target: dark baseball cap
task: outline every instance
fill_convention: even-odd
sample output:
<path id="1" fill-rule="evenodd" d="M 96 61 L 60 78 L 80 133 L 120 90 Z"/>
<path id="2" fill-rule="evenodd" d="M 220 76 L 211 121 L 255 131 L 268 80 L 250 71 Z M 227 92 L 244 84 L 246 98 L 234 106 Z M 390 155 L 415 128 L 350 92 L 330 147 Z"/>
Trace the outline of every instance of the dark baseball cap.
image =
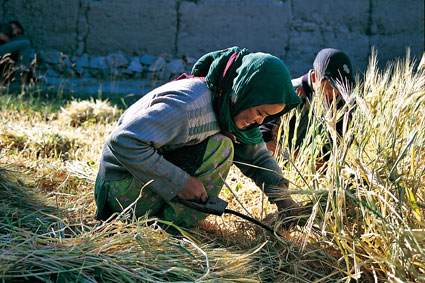
<path id="1" fill-rule="evenodd" d="M 337 86 L 343 84 L 345 88 L 352 89 L 355 85 L 355 80 L 353 74 L 352 66 L 349 58 L 346 53 L 341 50 L 330 48 L 323 49 L 317 54 L 313 64 L 313 67 L 316 74 L 327 79 L 331 84 L 333 88 L 338 89 Z"/>

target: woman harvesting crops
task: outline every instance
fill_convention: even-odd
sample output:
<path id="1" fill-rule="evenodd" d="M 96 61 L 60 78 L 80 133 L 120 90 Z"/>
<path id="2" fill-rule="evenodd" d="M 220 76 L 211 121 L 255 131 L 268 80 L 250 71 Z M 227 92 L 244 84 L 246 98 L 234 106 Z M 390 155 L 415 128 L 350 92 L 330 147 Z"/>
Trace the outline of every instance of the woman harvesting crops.
<path id="1" fill-rule="evenodd" d="M 269 54 L 261 53 L 249 53 L 246 49 L 233 48 L 212 52 L 202 56 L 194 66 L 192 72 L 194 76 L 185 76 L 156 88 L 133 104 L 121 117 L 116 127 L 107 139 L 102 154 L 95 189 L 95 198 L 98 210 L 95 218 L 105 220 L 114 212 L 118 212 L 136 200 L 142 187 L 149 181 L 154 181 L 144 188 L 135 208 L 136 216 L 148 214 L 171 221 L 180 226 L 190 227 L 198 223 L 205 215 L 172 201 L 175 197 L 204 203 L 210 195 L 218 195 L 233 161 L 241 162 L 236 164 L 246 176 L 251 177 L 259 187 L 263 188 L 270 201 L 275 202 L 279 208 L 284 209 L 292 205 L 293 200 L 276 200 L 276 187 L 286 188 L 288 181 L 283 178 L 281 170 L 263 141 L 258 125 L 284 114 L 301 102 L 293 89 L 287 68 L 281 60 Z"/>

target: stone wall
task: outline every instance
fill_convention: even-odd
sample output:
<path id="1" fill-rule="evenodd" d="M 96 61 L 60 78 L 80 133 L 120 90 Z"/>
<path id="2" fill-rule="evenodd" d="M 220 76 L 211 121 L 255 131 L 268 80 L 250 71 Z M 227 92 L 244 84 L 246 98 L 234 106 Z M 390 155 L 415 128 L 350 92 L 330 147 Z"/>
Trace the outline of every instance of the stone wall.
<path id="1" fill-rule="evenodd" d="M 355 0 L 351 1 L 331 0 L 200 0 L 196 1 L 172 0 L 6 0 L 0 0 L 0 16 L 3 21 L 18 19 L 24 26 L 28 37 L 36 50 L 55 50 L 79 57 L 84 54 L 102 56 L 116 52 L 121 52 L 130 58 L 147 54 L 154 56 L 181 58 L 188 56 L 196 58 L 207 52 L 236 45 L 255 51 L 268 52 L 280 57 L 285 61 L 293 76 L 298 76 L 310 68 L 315 55 L 321 48 L 334 47 L 346 51 L 352 59 L 354 67 L 361 72 L 365 70 L 372 46 L 378 51 L 379 60 L 382 64 L 397 57 L 406 57 L 406 47 L 411 47 L 411 54 L 420 59 L 424 51 L 424 0 Z"/>

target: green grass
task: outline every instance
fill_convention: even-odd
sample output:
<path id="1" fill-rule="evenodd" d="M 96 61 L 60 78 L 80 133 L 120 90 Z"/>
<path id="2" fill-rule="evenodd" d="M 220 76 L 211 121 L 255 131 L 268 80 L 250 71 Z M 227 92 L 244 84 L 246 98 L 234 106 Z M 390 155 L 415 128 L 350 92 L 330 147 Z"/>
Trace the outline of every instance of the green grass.
<path id="1" fill-rule="evenodd" d="M 55 98 L 54 96 L 46 95 L 37 95 L 30 93 L 24 92 L 19 94 L 4 94 L 0 95 L 0 107 L 1 111 L 11 110 L 20 111 L 30 111 L 39 112 L 44 114 L 48 114 L 59 111 L 60 108 L 63 103 L 63 100 L 59 98 Z"/>

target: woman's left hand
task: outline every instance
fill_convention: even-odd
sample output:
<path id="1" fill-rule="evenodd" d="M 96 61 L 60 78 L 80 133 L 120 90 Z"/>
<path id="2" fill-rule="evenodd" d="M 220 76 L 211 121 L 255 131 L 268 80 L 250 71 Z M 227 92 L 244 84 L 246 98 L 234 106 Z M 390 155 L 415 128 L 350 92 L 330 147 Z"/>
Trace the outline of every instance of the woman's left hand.
<path id="1" fill-rule="evenodd" d="M 299 204 L 293 200 L 290 196 L 288 196 L 284 199 L 282 199 L 275 202 L 279 211 L 280 212 L 285 211 L 288 216 L 295 216 L 297 215 L 300 208 Z M 277 185 L 285 190 L 288 190 L 288 183 L 281 183 Z"/>

